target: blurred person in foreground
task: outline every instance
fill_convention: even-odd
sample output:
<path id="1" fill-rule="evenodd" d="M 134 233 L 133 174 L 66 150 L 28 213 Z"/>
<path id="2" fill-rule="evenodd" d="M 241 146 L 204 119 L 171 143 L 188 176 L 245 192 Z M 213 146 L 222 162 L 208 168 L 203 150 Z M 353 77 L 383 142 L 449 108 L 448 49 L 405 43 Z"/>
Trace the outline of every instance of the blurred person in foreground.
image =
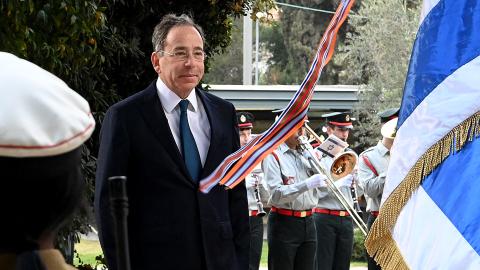
<path id="1" fill-rule="evenodd" d="M 44 270 L 75 269 L 66 263 L 60 252 L 53 247 L 58 230 L 74 212 L 81 202 L 85 183 L 81 173 L 81 153 L 82 145 L 90 136 L 94 129 L 95 124 L 87 101 L 71 89 L 61 80 L 52 74 L 33 64 L 8 53 L 0 52 L 0 211 L 2 218 L 0 225 L 0 269 L 9 270 L 46 269 Z"/>

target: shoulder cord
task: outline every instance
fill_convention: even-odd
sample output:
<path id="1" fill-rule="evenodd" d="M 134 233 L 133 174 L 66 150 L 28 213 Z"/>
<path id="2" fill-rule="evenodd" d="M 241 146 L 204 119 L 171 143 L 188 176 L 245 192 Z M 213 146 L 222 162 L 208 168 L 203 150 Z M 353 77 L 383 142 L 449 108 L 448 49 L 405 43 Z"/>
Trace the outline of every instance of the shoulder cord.
<path id="1" fill-rule="evenodd" d="M 274 152 L 276 151 L 272 152 L 272 154 L 277 162 L 279 166 L 280 170 L 281 178 L 284 185 L 288 184 L 288 179 L 289 181 L 288 177 L 287 177 L 283 174 L 283 170 L 282 170 L 280 161 L 278 155 Z"/>
<path id="2" fill-rule="evenodd" d="M 369 160 L 365 155 L 362 155 L 362 158 L 365 163 L 370 169 L 374 174 L 375 176 L 379 176 L 378 172 L 377 171 L 370 161 Z"/>

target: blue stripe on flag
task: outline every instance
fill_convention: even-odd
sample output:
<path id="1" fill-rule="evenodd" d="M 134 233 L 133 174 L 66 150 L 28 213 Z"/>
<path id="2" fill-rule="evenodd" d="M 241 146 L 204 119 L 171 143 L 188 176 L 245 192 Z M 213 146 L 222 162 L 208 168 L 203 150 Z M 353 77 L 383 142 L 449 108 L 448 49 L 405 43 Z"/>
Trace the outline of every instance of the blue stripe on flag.
<path id="1" fill-rule="evenodd" d="M 411 59 L 406 81 L 398 124 L 399 127 L 431 91 L 457 69 L 472 60 L 480 54 L 480 1 L 474 0 L 441 0 L 430 12 L 425 18 L 420 27 L 417 34 L 417 38 L 414 45 Z"/>
<path id="2" fill-rule="evenodd" d="M 480 255 L 480 184 L 478 172 L 480 165 L 480 139 L 474 139 L 474 142 L 467 142 L 462 150 L 450 156 L 423 181 L 422 186 L 429 196 L 438 206 L 476 252 Z"/>

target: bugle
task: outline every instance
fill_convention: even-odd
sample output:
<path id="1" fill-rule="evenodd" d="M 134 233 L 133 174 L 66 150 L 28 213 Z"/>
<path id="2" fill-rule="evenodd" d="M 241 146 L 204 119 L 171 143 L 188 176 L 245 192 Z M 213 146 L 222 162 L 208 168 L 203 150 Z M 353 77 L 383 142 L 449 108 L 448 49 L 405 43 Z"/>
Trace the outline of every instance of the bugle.
<path id="1" fill-rule="evenodd" d="M 339 179 L 351 173 L 354 168 L 358 158 L 356 154 L 352 151 L 343 152 L 335 156 L 333 163 L 328 170 L 324 168 L 315 154 L 313 148 L 310 144 L 305 136 L 299 136 L 300 147 L 311 157 L 309 159 L 312 166 L 317 172 L 326 176 L 326 181 L 327 185 L 332 191 L 334 195 L 339 201 L 350 215 L 355 223 L 364 235 L 367 236 L 367 227 L 362 218 L 358 214 L 357 212 L 334 183 L 334 181 Z M 307 125 L 306 131 L 310 132 L 310 130 L 314 133 Z"/>

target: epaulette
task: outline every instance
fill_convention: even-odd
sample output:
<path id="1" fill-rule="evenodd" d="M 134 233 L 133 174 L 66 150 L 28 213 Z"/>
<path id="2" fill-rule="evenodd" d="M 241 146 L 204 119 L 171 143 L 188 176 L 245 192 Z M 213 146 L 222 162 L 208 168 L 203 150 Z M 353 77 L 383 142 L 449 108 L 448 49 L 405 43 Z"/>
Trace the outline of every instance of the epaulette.
<path id="1" fill-rule="evenodd" d="M 366 153 L 371 151 L 374 150 L 375 146 L 371 146 L 373 147 L 370 147 L 362 152 L 361 154 L 360 152 L 360 156 L 365 154 Z"/>

